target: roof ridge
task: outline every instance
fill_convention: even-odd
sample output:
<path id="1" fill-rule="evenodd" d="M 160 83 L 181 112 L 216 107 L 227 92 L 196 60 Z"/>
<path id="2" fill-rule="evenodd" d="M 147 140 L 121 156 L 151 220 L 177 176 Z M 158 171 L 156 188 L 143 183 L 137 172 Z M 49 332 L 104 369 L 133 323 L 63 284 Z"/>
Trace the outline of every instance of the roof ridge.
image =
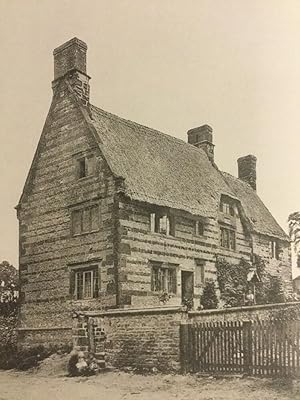
<path id="1" fill-rule="evenodd" d="M 108 111 L 102 109 L 94 105 L 90 104 L 91 107 L 97 112 L 103 114 L 105 114 L 105 116 L 110 118 L 114 120 L 120 120 L 128 126 L 130 127 L 134 126 L 142 129 L 145 130 L 151 131 L 153 133 L 164 136 L 170 140 L 179 142 L 181 144 L 189 146 L 189 147 L 194 150 L 191 151 L 199 151 L 203 153 L 206 153 L 202 149 L 190 144 L 182 139 L 176 137 L 161 131 L 139 123 L 119 116 L 115 114 Z"/>

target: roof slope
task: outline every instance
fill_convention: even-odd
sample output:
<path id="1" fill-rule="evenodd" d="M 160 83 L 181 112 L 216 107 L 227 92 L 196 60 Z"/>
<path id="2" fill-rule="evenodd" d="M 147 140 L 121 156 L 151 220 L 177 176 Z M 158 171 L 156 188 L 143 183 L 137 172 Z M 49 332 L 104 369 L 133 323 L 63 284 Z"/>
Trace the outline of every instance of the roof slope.
<path id="1" fill-rule="evenodd" d="M 185 210 L 195 214 L 206 216 L 216 216 L 221 192 L 234 197 L 234 194 L 219 171 L 212 165 L 204 151 L 181 140 L 141 125 L 121 118 L 95 107 L 91 106 L 93 124 L 101 140 L 104 153 L 114 174 L 125 178 L 125 184 L 126 192 L 132 199 Z"/>
<path id="2" fill-rule="evenodd" d="M 286 234 L 273 217 L 269 210 L 267 208 L 254 190 L 248 184 L 241 180 L 225 172 L 222 172 L 225 178 L 229 185 L 235 193 L 237 198 L 239 199 L 241 203 L 245 213 L 251 224 L 254 230 L 259 233 L 271 236 L 275 236 L 285 240 L 289 239 Z"/>
<path id="3" fill-rule="evenodd" d="M 209 217 L 217 217 L 221 193 L 240 200 L 246 216 L 254 231 L 287 240 L 287 236 L 260 199 L 254 190 L 246 183 L 226 173 L 219 171 L 216 166 L 212 165 L 204 151 L 181 140 L 144 126 L 124 119 L 91 105 L 91 114 L 92 122 L 101 143 L 101 148 L 114 174 L 125 179 L 125 191 L 132 199 L 187 211 L 193 214 Z"/>

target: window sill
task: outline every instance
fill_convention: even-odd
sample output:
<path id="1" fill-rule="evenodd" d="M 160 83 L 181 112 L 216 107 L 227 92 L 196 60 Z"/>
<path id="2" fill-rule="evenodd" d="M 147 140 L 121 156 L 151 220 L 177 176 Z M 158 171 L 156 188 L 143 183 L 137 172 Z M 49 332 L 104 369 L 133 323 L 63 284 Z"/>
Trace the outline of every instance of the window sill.
<path id="1" fill-rule="evenodd" d="M 72 237 L 86 236 L 87 235 L 99 232 L 100 230 L 101 229 L 96 229 L 98 230 L 94 230 L 89 232 L 80 233 L 76 234 L 72 234 Z"/>
<path id="2" fill-rule="evenodd" d="M 172 235 L 169 235 L 157 232 L 150 232 L 152 235 L 163 238 L 174 239 L 179 239 L 175 237 L 177 236 Z"/>
<path id="3" fill-rule="evenodd" d="M 79 178 L 76 179 L 76 182 L 82 182 L 90 179 L 96 176 L 93 174 L 94 175 L 90 175 Z"/>

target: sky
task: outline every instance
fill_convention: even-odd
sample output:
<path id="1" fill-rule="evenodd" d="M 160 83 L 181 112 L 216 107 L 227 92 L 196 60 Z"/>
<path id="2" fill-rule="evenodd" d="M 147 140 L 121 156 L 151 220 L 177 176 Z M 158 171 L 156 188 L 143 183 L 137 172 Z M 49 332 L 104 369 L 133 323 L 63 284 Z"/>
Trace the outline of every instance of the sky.
<path id="1" fill-rule="evenodd" d="M 18 267 L 18 224 L 15 211 L 42 129 L 52 97 L 51 82 L 53 78 L 53 49 L 75 36 L 88 44 L 88 73 L 91 77 L 91 103 L 106 110 L 185 140 L 187 130 L 207 123 L 214 128 L 215 160 L 220 169 L 237 176 L 237 157 L 249 154 L 257 155 L 258 193 L 282 227 L 286 230 L 288 214 L 300 209 L 299 161 L 300 133 L 300 0 L 83 0 L 0 0 L 0 147 L 2 151 L 0 159 L 0 261 L 6 259 Z"/>

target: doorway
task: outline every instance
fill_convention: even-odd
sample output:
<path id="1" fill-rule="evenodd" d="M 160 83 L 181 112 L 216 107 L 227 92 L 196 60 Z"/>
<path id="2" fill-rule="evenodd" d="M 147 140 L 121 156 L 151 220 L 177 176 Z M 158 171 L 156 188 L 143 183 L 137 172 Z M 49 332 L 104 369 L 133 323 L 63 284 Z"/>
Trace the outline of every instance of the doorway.
<path id="1" fill-rule="evenodd" d="M 181 285 L 182 291 L 181 296 L 182 294 L 182 300 L 184 299 L 189 300 L 193 299 L 194 291 L 194 273 L 189 271 L 181 271 Z"/>

